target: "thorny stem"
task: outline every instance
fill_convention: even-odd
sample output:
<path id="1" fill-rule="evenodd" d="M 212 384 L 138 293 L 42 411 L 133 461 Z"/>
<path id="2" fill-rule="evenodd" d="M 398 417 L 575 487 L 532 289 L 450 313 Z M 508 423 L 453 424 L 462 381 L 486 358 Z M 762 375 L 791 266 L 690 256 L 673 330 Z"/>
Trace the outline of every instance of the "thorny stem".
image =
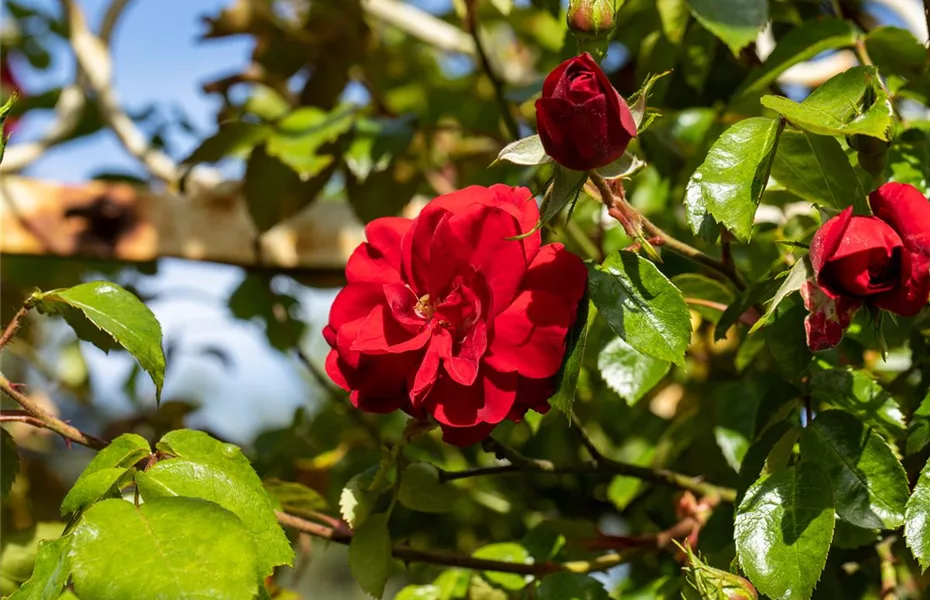
<path id="1" fill-rule="evenodd" d="M 67 439 L 82 445 L 98 450 L 106 446 L 107 442 L 93 436 L 84 433 L 47 412 L 34 400 L 16 390 L 9 380 L 0 372 L 0 390 L 20 405 L 25 413 L 42 424 L 43 427 L 55 432 Z"/>
<path id="2" fill-rule="evenodd" d="M 643 229 L 651 238 L 658 238 L 662 240 L 661 244 L 676 253 L 716 272 L 729 279 L 737 289 L 742 290 L 746 289 L 746 284 L 735 270 L 728 267 L 723 261 L 710 256 L 703 252 L 671 236 L 654 224 L 644 216 L 638 213 L 621 198 L 612 191 L 606 181 L 600 176 L 592 172 L 589 177 L 601 195 L 601 199 L 611 215 L 624 223 L 620 215 L 627 216 L 634 213 L 640 221 Z"/>
<path id="3" fill-rule="evenodd" d="M 420 562 L 485 571 L 491 571 L 540 576 L 560 571 L 567 571 L 579 573 L 589 573 L 607 570 L 625 561 L 627 556 L 616 553 L 607 554 L 589 561 L 577 561 L 562 563 L 547 561 L 529 564 L 516 562 L 476 558 L 467 555 L 431 550 L 421 550 L 400 544 L 392 546 L 391 551 L 394 558 L 407 562 Z M 276 515 L 280 524 L 322 539 L 342 544 L 350 544 L 352 537 L 350 533 L 339 531 L 321 524 L 311 522 L 283 512 L 277 511 Z"/>
<path id="4" fill-rule="evenodd" d="M 654 483 L 691 491 L 702 496 L 716 497 L 725 502 L 732 503 L 736 500 L 736 490 L 704 482 L 699 478 L 660 468 L 653 468 L 617 461 L 601 456 L 599 460 L 594 460 L 574 465 L 562 466 L 547 460 L 527 457 L 492 438 L 487 438 L 482 445 L 486 451 L 494 453 L 498 458 L 507 460 L 512 464 L 495 467 L 488 467 L 457 472 L 441 472 L 440 479 L 446 481 L 474 476 L 520 472 L 535 472 L 559 475 L 573 474 L 580 475 L 625 475 Z"/>
<path id="5" fill-rule="evenodd" d="M 7 325 L 0 336 L 0 349 L 3 349 L 13 338 L 21 325 L 22 321 L 27 315 L 29 311 L 29 306 L 24 306 L 20 308 Z"/>

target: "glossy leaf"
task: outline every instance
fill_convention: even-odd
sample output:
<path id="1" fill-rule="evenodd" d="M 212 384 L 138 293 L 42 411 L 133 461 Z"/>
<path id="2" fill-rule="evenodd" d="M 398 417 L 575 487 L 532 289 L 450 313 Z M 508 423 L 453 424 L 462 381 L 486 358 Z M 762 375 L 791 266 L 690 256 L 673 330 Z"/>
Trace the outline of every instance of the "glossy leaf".
<path id="1" fill-rule="evenodd" d="M 507 161 L 519 165 L 525 165 L 529 166 L 543 164 L 552 160 L 546 154 L 539 136 L 533 135 L 528 137 L 512 142 L 503 148 L 498 155 L 496 161 Z"/>
<path id="2" fill-rule="evenodd" d="M 874 430 L 867 427 L 855 417 L 843 411 L 829 410 L 818 415 L 801 436 L 801 450 L 802 462 L 815 463 L 822 466 L 832 482 L 838 515 L 846 521 L 863 528 L 895 529 L 903 523 L 905 507 L 908 497 L 908 483 L 904 469 L 885 440 Z"/>
<path id="3" fill-rule="evenodd" d="M 686 190 L 689 221 L 695 234 L 699 234 L 703 225 L 699 215 L 706 213 L 730 230 L 739 240 L 747 242 L 751 236 L 755 213 L 765 187 L 771 168 L 781 128 L 778 120 L 760 117 L 754 117 L 737 122 L 723 133 L 710 149 L 705 160 L 690 178 Z"/>
<path id="4" fill-rule="evenodd" d="M 236 516 L 213 503 L 191 498 L 154 498 L 137 507 L 121 499 L 104 500 L 89 508 L 73 531 L 70 553 L 74 589 L 78 597 L 105 600 L 180 598 L 200 597 L 221 600 L 250 600 L 255 596 L 258 573 L 254 543 L 245 528 Z"/>
<path id="5" fill-rule="evenodd" d="M 689 0 L 692 13 L 699 22 L 723 41 L 735 56 L 745 47 L 754 41 L 768 19 L 768 2 L 764 0 Z"/>
<path id="6" fill-rule="evenodd" d="M 69 577 L 71 568 L 69 554 L 71 536 L 66 536 L 55 539 L 39 542 L 31 577 L 7 600 L 53 600 L 58 598 Z"/>
<path id="7" fill-rule="evenodd" d="M 637 402 L 663 379 L 671 367 L 669 362 L 656 359 L 637 351 L 621 338 L 616 337 L 603 348 L 598 357 L 598 367 L 605 384 L 631 405 Z"/>
<path id="8" fill-rule="evenodd" d="M 888 141 L 893 123 L 893 109 L 890 101 L 880 85 L 876 67 L 858 66 L 833 77 L 814 91 L 801 103 L 777 96 L 765 96 L 760 100 L 764 106 L 779 113 L 795 126 L 816 134 L 829 136 L 862 134 Z"/>
<path id="9" fill-rule="evenodd" d="M 813 374 L 810 383 L 811 394 L 814 401 L 823 402 L 851 413 L 868 425 L 875 427 L 891 439 L 903 437 L 906 430 L 904 416 L 897 402 L 871 375 L 864 371 L 849 369 L 831 369 Z"/>
<path id="10" fill-rule="evenodd" d="M 747 385 L 743 382 L 730 382 L 716 387 L 714 395 L 714 404 L 716 411 L 716 424 L 714 428 L 714 436 L 727 462 L 735 471 L 739 472 L 743 460 L 755 435 L 756 416 L 758 411 L 761 394 L 751 385 Z"/>
<path id="11" fill-rule="evenodd" d="M 162 461 L 135 478 L 143 499 L 177 496 L 199 498 L 213 502 L 236 515 L 242 522 L 255 541 L 258 568 L 262 577 L 269 575 L 275 566 L 293 563 L 294 553 L 283 531 L 277 522 L 271 501 L 256 473 L 237 446 L 217 441 L 205 433 L 187 430 L 176 430 L 164 436 L 156 446 L 178 457 Z"/>
<path id="12" fill-rule="evenodd" d="M 908 425 L 906 445 L 906 454 L 909 456 L 920 452 L 930 444 L 930 390 L 927 394 L 918 407 L 914 412 Z"/>
<path id="13" fill-rule="evenodd" d="M 592 270 L 589 277 L 589 288 L 592 300 L 597 309 L 617 335 L 639 352 L 663 361 L 682 363 L 690 338 L 691 330 L 690 315 L 681 293 L 651 262 L 632 252 L 622 251 L 608 257 L 603 263 Z"/>
<path id="14" fill-rule="evenodd" d="M 522 545 L 515 543 L 497 543 L 481 547 L 473 553 L 474 557 L 479 558 L 529 564 L 533 561 L 527 550 Z M 515 591 L 523 589 L 529 581 L 531 577 L 508 573 L 486 571 L 481 574 L 488 581 L 506 590 Z"/>
<path id="15" fill-rule="evenodd" d="M 61 507 L 61 514 L 66 515 L 81 509 L 106 495 L 129 471 L 132 466 L 150 453 L 151 449 L 147 441 L 138 434 L 122 434 L 95 455 L 63 500 Z"/>
<path id="16" fill-rule="evenodd" d="M 19 468 L 19 453 L 12 435 L 4 428 L 0 428 L 0 496 L 6 498 L 18 474 Z"/>
<path id="17" fill-rule="evenodd" d="M 833 535 L 834 523 L 834 503 L 829 485 L 824 485 L 825 475 L 814 462 L 801 464 L 761 478 L 746 493 L 736 512 L 735 523 L 736 550 L 742 569 L 759 591 L 776 600 L 809 600 L 824 568 Z"/>
<path id="18" fill-rule="evenodd" d="M 403 470 L 397 495 L 397 500 L 406 507 L 420 512 L 435 513 L 447 512 L 452 509 L 454 503 L 459 497 L 458 489 L 451 484 L 439 482 L 439 473 L 436 467 L 427 463 L 417 462 L 409 465 Z"/>
<path id="19" fill-rule="evenodd" d="M 740 89 L 746 94 L 760 92 L 776 81 L 778 77 L 792 66 L 811 59 L 823 52 L 853 45 L 857 37 L 854 27 L 850 22 L 833 18 L 806 20 L 801 26 L 788 30 L 765 61 L 763 65 L 752 72 Z"/>
<path id="20" fill-rule="evenodd" d="M 162 346 L 162 333 L 160 324 L 150 309 L 135 296 L 116 284 L 103 281 L 96 281 L 78 285 L 73 287 L 33 293 L 28 302 L 43 314 L 60 314 L 75 331 L 79 338 L 92 343 L 105 352 L 119 346 L 129 352 L 150 376 L 156 388 L 156 401 L 160 400 L 165 368 L 165 358 Z"/>
<path id="21" fill-rule="evenodd" d="M 589 301 L 586 293 L 579 304 L 575 322 L 566 339 L 566 352 L 564 362 L 557 376 L 555 392 L 548 402 L 553 407 L 561 411 L 566 415 L 570 415 L 576 392 L 577 384 L 581 369 L 589 331 L 597 315 L 597 311 Z"/>
<path id="22" fill-rule="evenodd" d="M 772 177 L 788 191 L 810 202 L 841 209 L 853 204 L 859 214 L 868 214 L 866 203 L 866 192 L 862 187 L 845 153 L 837 140 L 831 137 L 816 135 L 802 131 L 787 130 L 782 134 L 771 173 Z"/>
<path id="23" fill-rule="evenodd" d="M 800 290 L 801 286 L 809 279 L 813 277 L 813 269 L 807 256 L 800 258 L 781 280 L 781 284 L 767 307 L 766 311 L 754 325 L 750 328 L 749 333 L 752 334 L 763 326 L 774 313 L 779 304 L 790 294 L 796 291 Z"/>
<path id="24" fill-rule="evenodd" d="M 926 570 L 930 564 L 930 461 L 928 461 L 921 472 L 913 492 L 907 503 L 905 516 L 904 531 L 907 544 L 920 564 L 922 570 Z"/>
<path id="25" fill-rule="evenodd" d="M 576 573 L 560 572 L 546 576 L 540 581 L 535 598 L 539 600 L 608 600 L 609 596 L 602 583 L 586 575 Z"/>
<path id="26" fill-rule="evenodd" d="M 375 598 L 381 598 L 383 594 L 385 585 L 390 574 L 391 562 L 391 541 L 388 529 L 388 521 L 389 515 L 385 513 L 378 513 L 370 516 L 354 533 L 349 548 L 349 565 L 353 578 L 366 593 Z"/>
<path id="27" fill-rule="evenodd" d="M 69 491 L 62 502 L 60 511 L 62 516 L 68 515 L 87 506 L 108 495 L 116 495 L 117 485 L 130 470 L 126 467 L 101 469 L 80 478 Z"/>

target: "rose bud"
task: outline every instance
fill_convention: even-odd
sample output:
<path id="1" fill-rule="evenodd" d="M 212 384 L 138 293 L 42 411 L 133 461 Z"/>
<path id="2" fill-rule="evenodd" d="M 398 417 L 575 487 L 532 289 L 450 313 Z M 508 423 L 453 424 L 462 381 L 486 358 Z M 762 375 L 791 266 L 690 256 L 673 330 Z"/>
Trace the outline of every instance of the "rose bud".
<path id="1" fill-rule="evenodd" d="M 585 53 L 561 64 L 545 78 L 542 97 L 536 101 L 537 129 L 546 154 L 563 166 L 576 171 L 586 171 L 607 165 L 623 155 L 631 139 L 637 136 L 637 128 L 627 103 L 612 86 L 604 73 L 589 54 Z"/>
<path id="2" fill-rule="evenodd" d="M 571 0 L 567 12 L 567 24 L 571 31 L 578 37 L 605 37 L 611 33 L 615 25 L 615 16 L 613 0 Z"/>
<path id="3" fill-rule="evenodd" d="M 810 313 L 807 322 L 809 345 L 815 349 L 829 348 L 837 344 L 854 311 L 864 303 L 904 316 L 914 316 L 925 306 L 930 296 L 930 202 L 919 190 L 907 184 L 887 183 L 871 194 L 869 200 L 874 216 L 853 216 L 851 207 L 826 222 L 815 234 L 810 247 L 810 258 L 816 278 L 801 290 Z"/>
<path id="4" fill-rule="evenodd" d="M 529 409 L 545 413 L 566 349 L 566 337 L 574 322 L 586 285 L 586 270 L 581 260 L 558 244 L 541 245 L 540 231 L 519 240 L 508 239 L 532 229 L 540 217 L 537 205 L 530 190 L 497 185 L 490 188 L 475 186 L 433 199 L 415 219 L 380 218 L 366 226 L 367 241 L 357 248 L 346 265 L 347 286 L 334 299 L 324 337 L 332 349 L 326 360 L 326 371 L 335 383 L 350 393 L 350 403 L 362 410 L 381 414 L 400 409 L 420 420 L 431 416 L 440 425 L 446 442 L 464 446 L 482 440 L 502 420 L 520 421 Z"/>

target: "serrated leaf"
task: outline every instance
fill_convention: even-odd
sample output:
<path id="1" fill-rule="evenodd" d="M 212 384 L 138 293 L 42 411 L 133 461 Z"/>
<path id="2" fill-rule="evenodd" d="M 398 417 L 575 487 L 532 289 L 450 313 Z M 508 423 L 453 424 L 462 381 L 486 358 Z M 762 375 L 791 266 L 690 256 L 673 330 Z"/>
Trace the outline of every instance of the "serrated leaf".
<path id="1" fill-rule="evenodd" d="M 924 571 L 930 566 L 930 460 L 921 471 L 913 492 L 906 505 L 904 532 L 908 547 L 910 548 Z"/>
<path id="2" fill-rule="evenodd" d="M 632 153 L 626 152 L 621 157 L 605 166 L 595 169 L 596 173 L 605 179 L 628 178 L 635 174 L 642 169 L 646 167 L 646 163 Z"/>
<path id="3" fill-rule="evenodd" d="M 533 135 L 510 143 L 501 150 L 495 162 L 500 161 L 507 161 L 519 165 L 524 165 L 529 166 L 543 164 L 551 161 L 551 159 L 545 152 L 539 135 Z"/>
<path id="4" fill-rule="evenodd" d="M 598 367 L 605 384 L 631 405 L 637 402 L 663 379 L 671 367 L 669 362 L 656 359 L 637 351 L 621 338 L 616 337 L 603 348 L 598 357 Z"/>
<path id="5" fill-rule="evenodd" d="M 193 166 L 204 163 L 215 163 L 227 157 L 240 155 L 245 153 L 256 145 L 265 141 L 272 131 L 268 126 L 239 121 L 221 125 L 217 132 L 203 141 L 181 164 Z"/>
<path id="6" fill-rule="evenodd" d="M 781 128 L 778 120 L 761 117 L 754 117 L 737 122 L 723 133 L 713 145 L 704 161 L 691 177 L 687 185 L 685 202 L 689 205 L 688 212 L 690 225 L 697 236 L 704 225 L 701 215 L 706 213 L 730 230 L 739 241 L 748 242 L 751 236 L 755 213 L 766 185 L 772 165 Z"/>
<path id="7" fill-rule="evenodd" d="M 329 506 L 327 501 L 318 491 L 299 483 L 271 479 L 263 482 L 263 486 L 267 493 L 280 504 L 282 510 L 299 514 L 314 511 L 327 510 Z"/>
<path id="8" fill-rule="evenodd" d="M 930 442 L 930 390 L 927 394 L 913 414 L 908 426 L 906 445 L 906 454 L 910 456 L 923 450 Z"/>
<path id="9" fill-rule="evenodd" d="M 156 402 L 160 401 L 165 369 L 165 358 L 162 346 L 162 333 L 160 324 L 151 311 L 135 296 L 116 284 L 102 281 L 81 284 L 73 287 L 33 293 L 27 302 L 43 314 L 60 314 L 82 340 L 89 341 L 106 353 L 118 346 L 130 353 L 150 376 L 156 388 Z"/>
<path id="10" fill-rule="evenodd" d="M 823 467 L 833 486 L 837 514 L 846 521 L 863 528 L 895 529 L 903 523 L 905 508 L 909 493 L 907 479 L 904 469 L 885 440 L 875 431 L 850 414 L 840 410 L 828 410 L 818 415 L 801 436 L 801 462 L 815 463 Z"/>
<path id="11" fill-rule="evenodd" d="M 64 499 L 61 505 L 61 514 L 66 515 L 81 509 L 107 495 L 114 487 L 130 470 L 132 466 L 151 452 L 148 442 L 138 434 L 121 434 L 98 453 L 83 471 Z"/>
<path id="12" fill-rule="evenodd" d="M 137 507 L 121 499 L 104 500 L 89 508 L 73 531 L 70 552 L 74 590 L 79 597 L 106 600 L 178 598 L 209 598 L 219 600 L 252 600 L 256 591 L 257 564 L 254 543 L 246 529 L 235 515 L 213 503 L 193 498 L 154 498 Z"/>
<path id="13" fill-rule="evenodd" d="M 596 310 L 591 304 L 586 291 L 578 306 L 575 322 L 566 339 L 566 350 L 564 362 L 556 377 L 555 393 L 549 398 L 548 403 L 565 414 L 570 416 L 576 392 L 577 384 L 582 365 L 588 334 L 597 314 Z"/>
<path id="14" fill-rule="evenodd" d="M 765 312 L 755 324 L 749 330 L 750 335 L 762 327 L 774 313 L 780 303 L 790 294 L 799 290 L 805 282 L 813 277 L 813 269 L 810 263 L 809 257 L 805 255 L 799 259 L 782 280 L 781 284 L 769 304 Z"/>
<path id="15" fill-rule="evenodd" d="M 115 495 L 117 485 L 130 470 L 126 467 L 119 467 L 115 468 L 103 468 L 80 478 L 69 491 L 62 502 L 60 510 L 62 516 L 66 516 L 87 506 L 108 495 Z"/>
<path id="16" fill-rule="evenodd" d="M 538 587 L 536 598 L 540 600 L 608 600 L 609 596 L 602 583 L 588 576 L 576 573 L 561 572 L 548 575 L 541 580 Z"/>
<path id="17" fill-rule="evenodd" d="M 43 541 L 39 543 L 31 576 L 16 592 L 9 596 L 8 600 L 53 600 L 58 598 L 69 577 L 71 567 L 68 553 L 70 548 L 71 536 L 66 536 L 55 539 Z"/>
<path id="18" fill-rule="evenodd" d="M 834 530 L 834 503 L 829 485 L 824 485 L 825 475 L 815 463 L 802 463 L 758 480 L 748 491 L 737 509 L 734 529 L 737 555 L 743 570 L 759 591 L 776 600 L 809 600 L 825 565 Z"/>
<path id="19" fill-rule="evenodd" d="M 858 214 L 868 214 L 866 192 L 862 187 L 856 174 L 838 141 L 832 137 L 816 135 L 803 131 L 788 130 L 782 133 L 771 172 L 772 177 L 788 191 L 815 204 L 825 205 L 840 209 L 853 204 Z"/>
<path id="20" fill-rule="evenodd" d="M 781 469 L 776 469 L 768 467 L 782 466 L 778 456 L 771 456 L 776 452 L 776 448 L 782 449 L 787 446 L 793 447 L 799 435 L 797 428 L 787 421 L 780 421 L 765 429 L 757 439 L 751 443 L 744 455 L 739 470 L 740 479 L 747 487 L 763 475 L 769 475 Z"/>
<path id="21" fill-rule="evenodd" d="M 435 513 L 448 512 L 460 495 L 458 489 L 450 484 L 439 482 L 439 470 L 431 464 L 421 462 L 417 462 L 409 465 L 403 470 L 397 495 L 397 500 L 406 507 L 420 512 Z"/>
<path id="22" fill-rule="evenodd" d="M 372 597 L 379 598 L 383 595 L 385 585 L 390 574 L 391 560 L 391 542 L 388 526 L 389 515 L 384 513 L 377 513 L 369 516 L 361 526 L 354 533 L 349 548 L 349 565 L 354 579 L 364 591 Z"/>
<path id="23" fill-rule="evenodd" d="M 480 548 L 473 553 L 472 557 L 526 564 L 532 564 L 533 560 L 526 548 L 519 544 L 511 542 L 486 545 Z M 481 574 L 486 580 L 501 588 L 512 591 L 522 590 L 529 582 L 531 577 L 517 574 L 485 571 Z"/>
<path id="24" fill-rule="evenodd" d="M 812 59 L 822 52 L 853 45 L 857 37 L 854 27 L 850 21 L 832 18 L 808 20 L 800 26 L 789 30 L 781 39 L 761 67 L 754 70 L 741 87 L 741 92 L 747 94 L 760 92 L 774 82 L 783 73 L 791 67 L 802 62 Z"/>
<path id="25" fill-rule="evenodd" d="M 768 2 L 764 0 L 689 0 L 692 13 L 699 23 L 718 37 L 729 47 L 734 56 L 738 56 L 740 51 L 755 40 L 759 32 L 764 26 L 768 19 Z"/>
<path id="26" fill-rule="evenodd" d="M 11 434 L 4 428 L 0 428 L 0 497 L 6 498 L 17 476 L 19 469 L 19 455 L 17 447 Z"/>
<path id="27" fill-rule="evenodd" d="M 775 312 L 774 318 L 761 334 L 765 341 L 765 346 L 775 360 L 777 369 L 783 376 L 792 381 L 804 375 L 813 359 L 813 355 L 807 344 L 804 326 L 804 321 L 808 313 L 801 302 L 792 299 L 786 302 L 782 302 Z"/>
<path id="28" fill-rule="evenodd" d="M 621 251 L 608 257 L 603 263 L 592 270 L 589 277 L 589 289 L 592 301 L 613 331 L 635 349 L 656 359 L 682 364 L 691 336 L 690 314 L 680 291 L 649 261 L 632 252 Z"/>
<path id="29" fill-rule="evenodd" d="M 258 476 L 237 446 L 216 440 L 203 432 L 187 430 L 176 430 L 164 435 L 156 447 L 177 457 L 160 462 L 143 473 L 136 474 L 136 483 L 144 499 L 178 496 L 200 498 L 214 503 L 235 514 L 242 522 L 255 541 L 257 564 L 261 577 L 271 574 L 275 566 L 293 563 L 294 553 L 282 529 L 278 524 L 271 501 Z"/>
<path id="30" fill-rule="evenodd" d="M 820 86 L 801 103 L 777 96 L 763 96 L 761 100 L 762 105 L 779 113 L 795 126 L 816 134 L 831 136 L 861 134 L 889 141 L 893 122 L 893 110 L 890 100 L 881 86 L 877 69 L 872 66 L 857 66 L 835 76 Z"/>
<path id="31" fill-rule="evenodd" d="M 904 416 L 896 400 L 867 372 L 853 369 L 832 369 L 816 373 L 811 377 L 810 386 L 812 399 L 818 402 L 823 402 L 851 413 L 868 425 L 876 427 L 891 439 L 903 437 L 906 430 Z"/>

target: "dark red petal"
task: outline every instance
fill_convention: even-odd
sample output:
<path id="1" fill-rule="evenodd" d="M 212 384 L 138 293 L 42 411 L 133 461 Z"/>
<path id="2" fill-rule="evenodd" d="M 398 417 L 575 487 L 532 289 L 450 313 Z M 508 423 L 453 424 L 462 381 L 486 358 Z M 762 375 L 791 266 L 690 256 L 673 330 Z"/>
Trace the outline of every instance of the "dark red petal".
<path id="1" fill-rule="evenodd" d="M 356 283 L 345 286 L 336 296 L 330 309 L 329 326 L 337 332 L 344 324 L 367 317 L 374 307 L 385 301 L 382 284 Z"/>
<path id="2" fill-rule="evenodd" d="M 369 354 L 401 353 L 418 350 L 424 346 L 429 340 L 431 333 L 424 321 L 422 330 L 413 334 L 395 321 L 388 307 L 382 305 L 375 308 L 359 327 L 358 335 L 350 347 L 351 351 Z"/>
<path id="3" fill-rule="evenodd" d="M 350 367 L 340 360 L 338 351 L 334 349 L 328 353 L 325 363 L 325 369 L 327 374 L 336 385 L 347 391 L 351 390 L 345 371 L 350 370 Z"/>
<path id="4" fill-rule="evenodd" d="M 518 377 L 514 374 L 497 373 L 489 369 L 482 368 L 474 385 L 466 386 L 457 383 L 447 376 L 440 376 L 427 399 L 435 418 L 441 424 L 456 427 L 468 427 L 483 422 L 495 424 L 506 418 L 515 400 Z"/>
<path id="5" fill-rule="evenodd" d="M 447 330 L 438 329 L 430 339 L 429 344 L 411 381 L 409 396 L 411 403 L 414 407 L 419 407 L 430 393 L 436 383 L 439 376 L 439 368 L 442 358 L 451 355 L 451 338 Z"/>
<path id="6" fill-rule="evenodd" d="M 563 78 L 563 75 L 569 67 L 579 60 L 579 57 L 574 57 L 563 62 L 547 75 L 543 83 L 542 94 L 542 98 L 551 97 L 555 92 L 557 87 Z"/>
<path id="7" fill-rule="evenodd" d="M 385 217 L 373 221 L 366 226 L 366 234 L 367 242 L 360 245 L 349 258 L 346 268 L 346 276 L 349 283 L 363 282 L 386 283 L 401 281 L 401 238 L 412 225 L 412 220 L 398 217 Z"/>
<path id="8" fill-rule="evenodd" d="M 569 101 L 556 98 L 540 99 L 536 101 L 537 121 L 537 128 L 545 151 L 553 160 L 570 169 L 578 171 L 584 171 L 604 166 L 620 157 L 628 146 L 631 136 L 625 133 L 617 134 L 610 123 L 606 99 L 603 95 L 591 99 L 580 105 L 573 105 Z"/>
<path id="9" fill-rule="evenodd" d="M 487 348 L 487 329 L 484 321 L 479 320 L 468 334 L 463 342 L 458 354 L 452 356 L 444 361 L 445 370 L 454 381 L 462 385 L 468 386 L 473 385 L 477 377 L 481 359 Z"/>
<path id="10" fill-rule="evenodd" d="M 853 216 L 850 221 L 832 255 L 828 256 L 820 272 L 819 283 L 839 295 L 863 297 L 887 291 L 896 286 L 895 273 L 899 270 L 900 254 L 903 249 L 901 240 L 895 231 L 883 221 L 875 217 L 865 217 Z"/>
<path id="11" fill-rule="evenodd" d="M 901 183 L 887 183 L 870 194 L 869 201 L 875 216 L 886 222 L 899 234 L 905 247 L 912 253 L 930 260 L 930 201 L 916 188 L 910 185 Z"/>
<path id="12" fill-rule="evenodd" d="M 848 207 L 838 215 L 830 219 L 825 223 L 815 233 L 811 242 L 809 255 L 815 274 L 819 274 L 827 259 L 833 256 L 853 216 L 853 207 Z"/>
<path id="13" fill-rule="evenodd" d="M 495 319 L 493 326 L 494 335 L 485 361 L 490 367 L 501 372 L 518 372 L 525 377 L 544 378 L 554 375 L 560 368 L 565 350 L 565 339 L 577 308 L 568 306 L 560 297 L 546 291 L 533 290 L 522 292 L 508 308 Z"/>
<path id="14" fill-rule="evenodd" d="M 367 394 L 358 390 L 353 390 L 350 396 L 350 403 L 357 408 L 366 412 L 378 414 L 386 414 L 403 408 L 407 401 L 406 396 L 402 393 L 395 394 L 391 396 L 377 396 Z"/>
<path id="15" fill-rule="evenodd" d="M 527 290 L 537 290 L 549 292 L 560 297 L 570 306 L 576 306 L 583 296 L 587 281 L 587 270 L 580 258 L 565 249 L 563 245 L 558 243 L 553 243 L 542 247 L 530 265 L 524 278 L 521 288 Z"/>
<path id="16" fill-rule="evenodd" d="M 901 271 L 901 276 L 897 287 L 886 293 L 875 297 L 873 302 L 878 307 L 903 316 L 914 316 L 925 306 L 930 298 L 930 260 L 924 258 L 918 254 L 912 254 L 906 250 L 902 252 Z"/>
<path id="17" fill-rule="evenodd" d="M 443 442 L 460 447 L 468 446 L 483 440 L 488 437 L 496 426 L 496 424 L 481 423 L 477 425 L 469 427 L 454 427 L 447 425 L 441 425 L 442 435 Z"/>
<path id="18" fill-rule="evenodd" d="M 805 306 L 810 313 L 805 319 L 805 327 L 808 347 L 813 351 L 820 351 L 835 347 L 840 341 L 853 316 L 861 305 L 861 301 L 849 298 L 833 298 L 828 295 L 812 280 L 808 280 L 802 285 L 800 292 Z"/>

